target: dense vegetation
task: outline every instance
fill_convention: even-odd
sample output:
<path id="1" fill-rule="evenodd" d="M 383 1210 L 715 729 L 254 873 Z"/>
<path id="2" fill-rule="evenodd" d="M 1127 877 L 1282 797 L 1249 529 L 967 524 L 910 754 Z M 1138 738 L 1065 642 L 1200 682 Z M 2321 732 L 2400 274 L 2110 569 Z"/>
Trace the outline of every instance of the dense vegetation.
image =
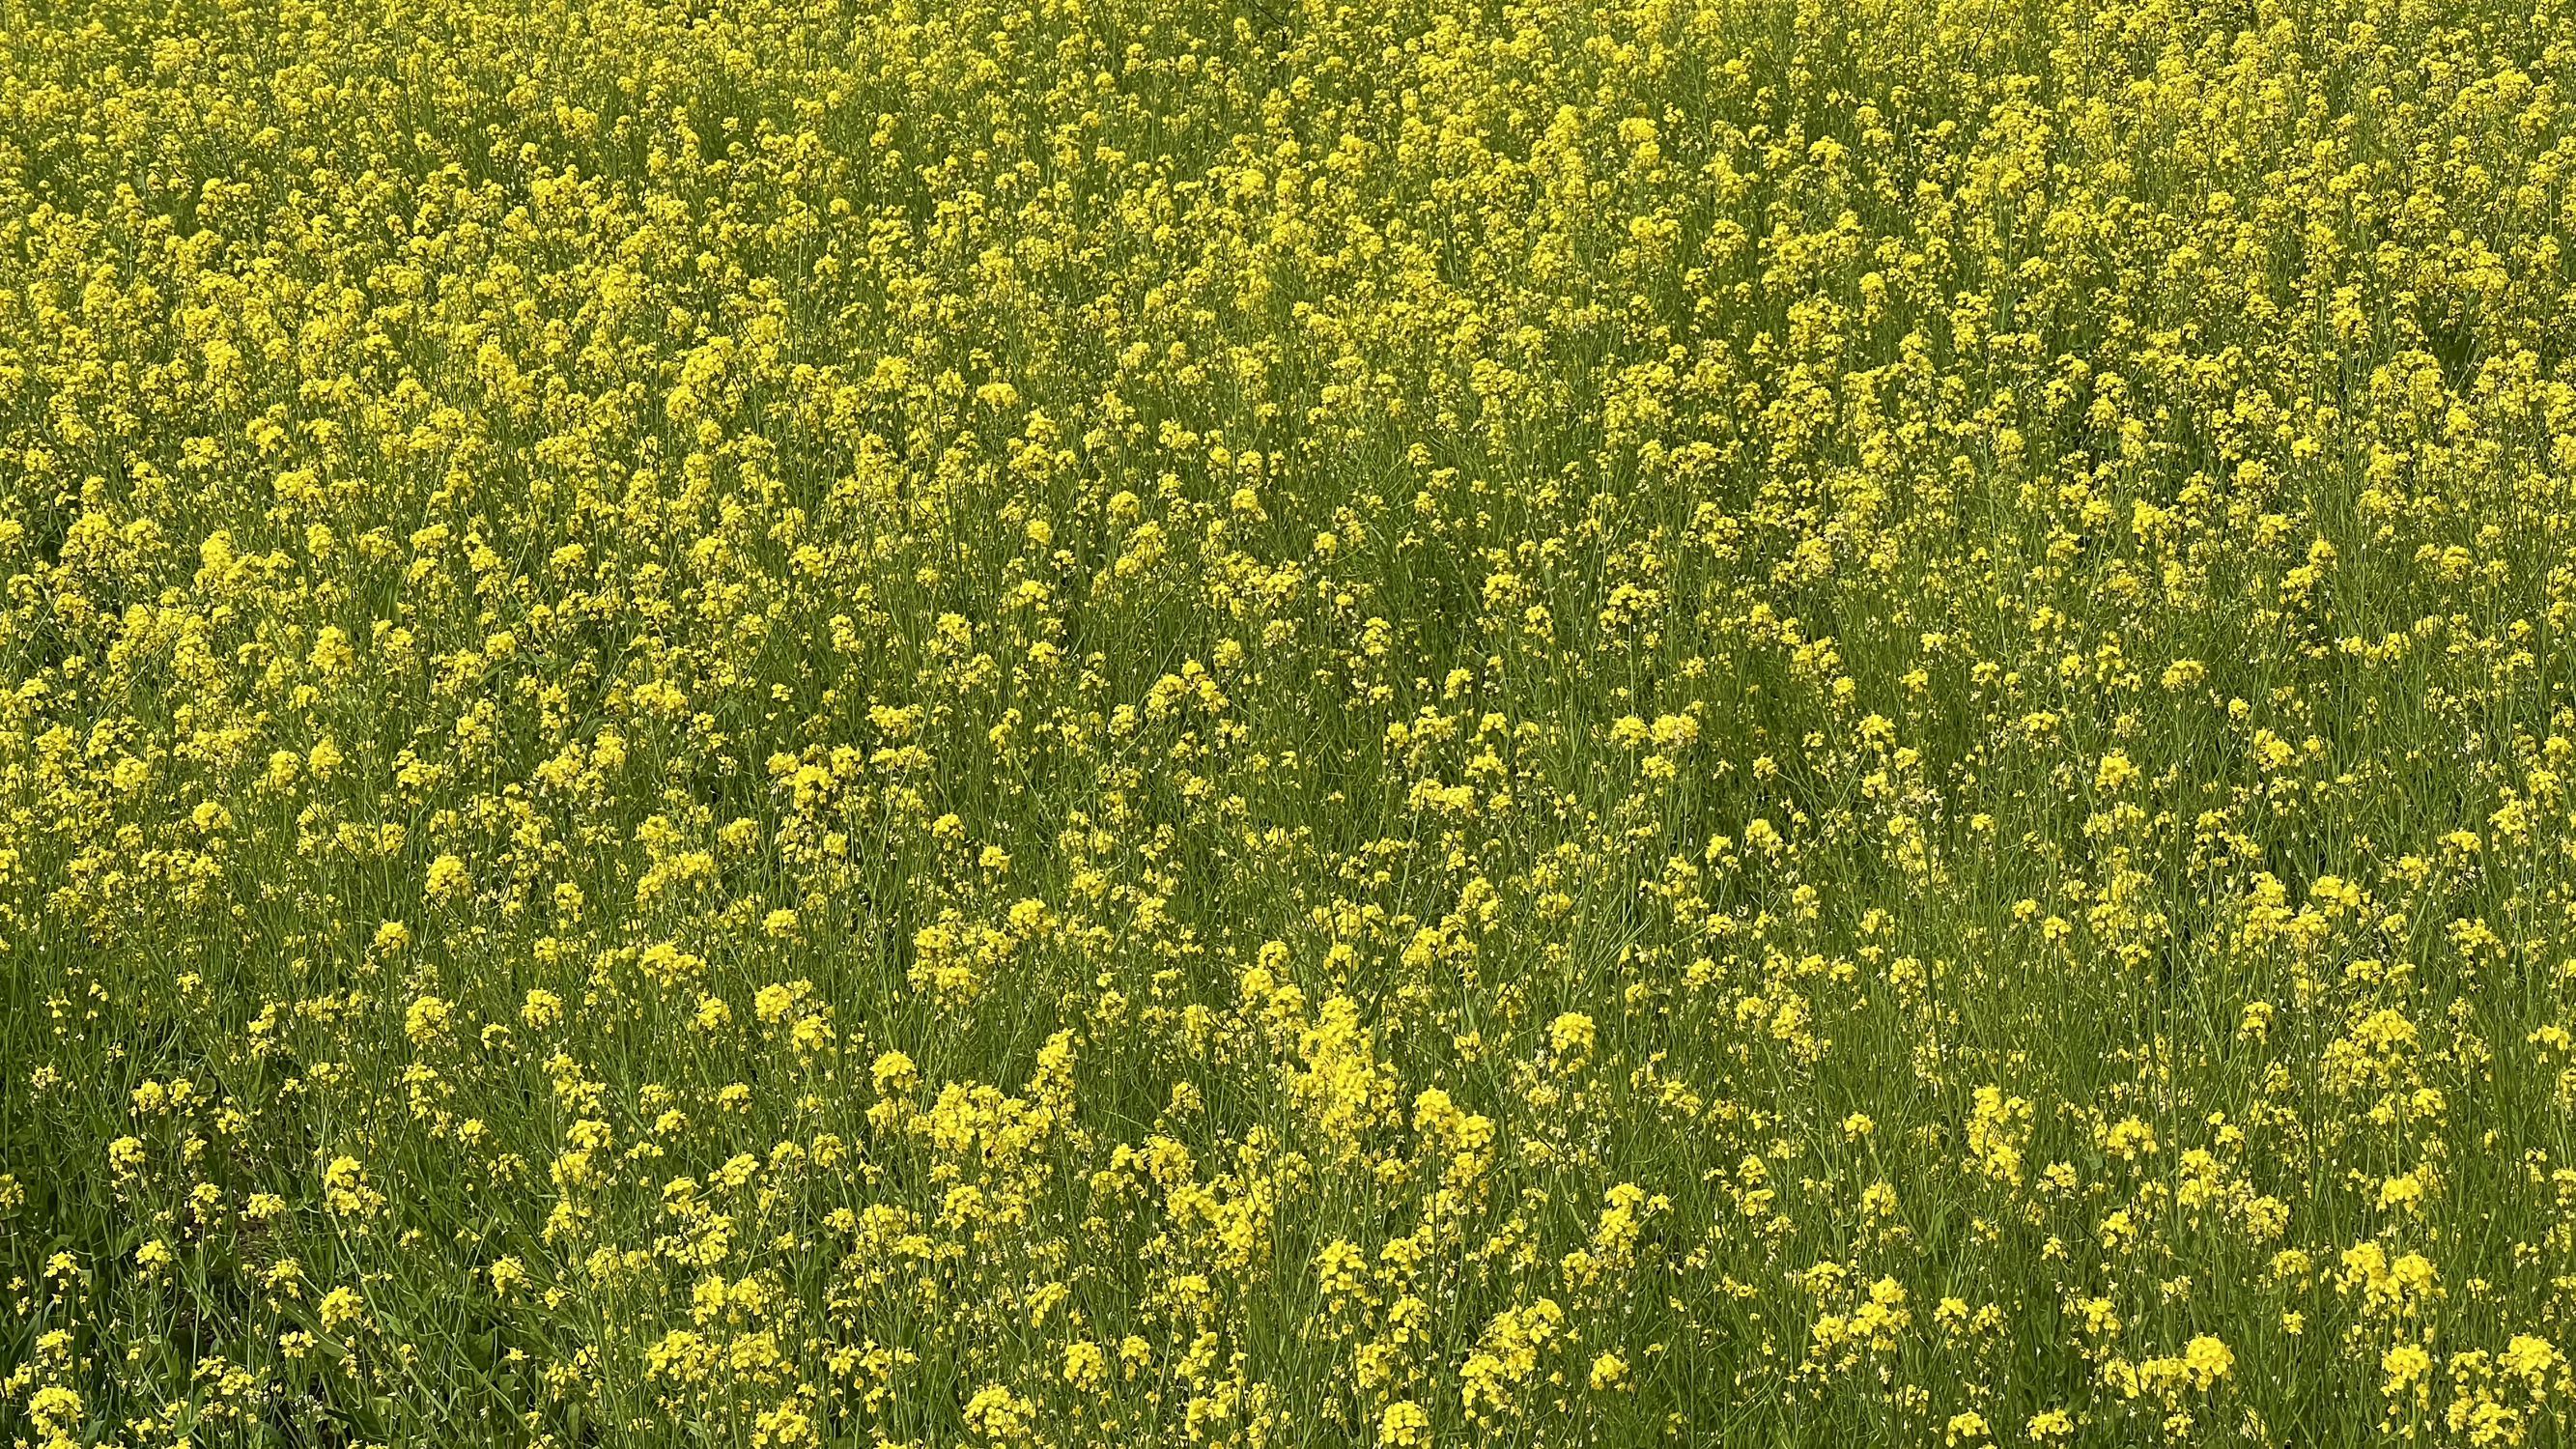
<path id="1" fill-rule="evenodd" d="M 0 0 L 0 1435 L 23 1445 L 723 1445 L 2566 1444 L 2576 1393 L 2576 199 L 2576 19 L 2562 0 L 1266 0 L 375 0 Z"/>

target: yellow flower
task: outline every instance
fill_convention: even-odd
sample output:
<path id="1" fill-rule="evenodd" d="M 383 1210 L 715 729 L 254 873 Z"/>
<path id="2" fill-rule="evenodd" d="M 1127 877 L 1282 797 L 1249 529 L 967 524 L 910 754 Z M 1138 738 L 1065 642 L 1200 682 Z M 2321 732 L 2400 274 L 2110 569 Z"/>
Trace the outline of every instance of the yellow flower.
<path id="1" fill-rule="evenodd" d="M 2432 1366 L 2430 1355 L 2420 1346 L 2413 1344 L 2401 1344 L 2382 1354 L 2380 1364 L 2386 1378 L 2382 1393 L 2392 1398 L 2400 1396 L 2411 1386 L 2427 1384 Z"/>
<path id="2" fill-rule="evenodd" d="M 51 1436 L 66 1436 L 80 1421 L 83 1411 L 83 1402 L 75 1391 L 59 1385 L 49 1385 L 35 1391 L 27 1401 L 27 1414 L 39 1432 Z"/>
<path id="3" fill-rule="evenodd" d="M 335 1333 L 359 1320 L 364 1312 L 364 1304 L 360 1295 L 353 1289 L 341 1285 L 332 1289 L 324 1295 L 317 1306 L 317 1316 L 324 1329 Z"/>
<path id="4" fill-rule="evenodd" d="M 325 1169 L 323 1180 L 325 1206 L 334 1213 L 358 1216 L 370 1215 L 382 1206 L 385 1198 L 367 1183 L 362 1165 L 354 1157 L 343 1155 L 333 1159 Z"/>
<path id="5" fill-rule="evenodd" d="M 2135 1117 L 2128 1117 L 2101 1130 L 2097 1135 L 2097 1142 L 2107 1154 L 2125 1161 L 2153 1154 L 2157 1147 L 2155 1134 L 2152 1128 Z"/>
<path id="6" fill-rule="evenodd" d="M 1594 1048 L 1596 1039 L 1594 1020 L 1587 1014 L 1570 1011 L 1559 1014 L 1549 1025 L 1550 1048 L 1561 1058 L 1580 1058 L 1589 1055 Z"/>
<path id="7" fill-rule="evenodd" d="M 1428 1444 L 1430 1440 L 1430 1420 L 1419 1405 L 1411 1401 L 1397 1401 L 1386 1408 L 1380 1417 L 1378 1443 L 1383 1446 L 1407 1446 Z"/>
<path id="8" fill-rule="evenodd" d="M 1028 1399 L 1014 1395 L 997 1383 L 980 1388 L 967 1402 L 963 1416 L 969 1428 L 993 1441 L 1004 1441 L 1021 1437 L 1027 1430 L 1033 1406 Z"/>
<path id="9" fill-rule="evenodd" d="M 2232 1352 L 2217 1336 L 2197 1335 L 2187 1343 L 2183 1359 L 2193 1377 L 2196 1387 L 2205 1391 L 2218 1380 L 2230 1376 L 2235 1359 Z"/>
<path id="10" fill-rule="evenodd" d="M 471 890 L 470 876 L 464 862 L 454 854 L 442 854 L 430 863 L 424 881 L 424 894 L 432 901 L 446 903 L 456 900 Z"/>
<path id="11" fill-rule="evenodd" d="M 1107 1383 L 1106 1357 L 1099 1344 L 1084 1340 L 1067 1345 L 1061 1374 L 1063 1381 L 1079 1391 L 1096 1392 Z"/>
<path id="12" fill-rule="evenodd" d="M 452 1011 L 449 1003 L 435 996 L 423 995 L 415 999 L 406 1012 L 405 1034 L 414 1044 L 427 1044 L 443 1039 L 448 1033 Z"/>
<path id="13" fill-rule="evenodd" d="M 911 1058 L 900 1051 L 888 1051 L 877 1055 L 871 1066 L 871 1079 L 879 1095 L 886 1096 L 911 1092 L 919 1083 L 918 1073 Z"/>
<path id="14" fill-rule="evenodd" d="M 563 998 L 551 991 L 536 987 L 526 993 L 521 1010 L 522 1021 L 531 1029 L 542 1029 L 562 1021 L 565 1008 Z"/>
<path id="15" fill-rule="evenodd" d="M 1626 1387 L 1629 1370 L 1627 1361 L 1615 1352 L 1604 1352 L 1596 1358 L 1591 1368 L 1589 1378 L 1590 1387 L 1596 1391 L 1604 1391 Z"/>

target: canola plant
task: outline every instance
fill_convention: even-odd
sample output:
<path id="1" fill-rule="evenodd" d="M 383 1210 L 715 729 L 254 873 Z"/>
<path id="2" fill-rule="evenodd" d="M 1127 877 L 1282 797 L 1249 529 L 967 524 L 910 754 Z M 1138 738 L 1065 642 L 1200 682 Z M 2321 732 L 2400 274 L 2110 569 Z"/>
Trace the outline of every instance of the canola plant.
<path id="1" fill-rule="evenodd" d="M 17 1445 L 1431 1446 L 2568 1444 L 2576 1377 L 2576 14 L 2540 0 L 0 0 L 0 1436 Z"/>

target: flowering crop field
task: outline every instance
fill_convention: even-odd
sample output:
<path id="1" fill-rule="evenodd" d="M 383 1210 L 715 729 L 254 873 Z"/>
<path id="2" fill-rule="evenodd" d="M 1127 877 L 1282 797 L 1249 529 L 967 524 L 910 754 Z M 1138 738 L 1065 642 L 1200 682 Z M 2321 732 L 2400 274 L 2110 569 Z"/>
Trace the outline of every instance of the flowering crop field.
<path id="1" fill-rule="evenodd" d="M 0 1438 L 26 1446 L 2239 1445 L 2576 1444 L 2576 10 L 2557 0 L 0 0 Z"/>

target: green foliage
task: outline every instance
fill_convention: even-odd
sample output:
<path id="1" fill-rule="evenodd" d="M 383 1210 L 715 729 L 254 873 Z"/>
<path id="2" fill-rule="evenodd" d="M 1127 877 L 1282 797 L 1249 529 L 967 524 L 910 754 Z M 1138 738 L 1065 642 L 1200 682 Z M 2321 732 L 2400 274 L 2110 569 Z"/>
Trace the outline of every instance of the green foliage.
<path id="1" fill-rule="evenodd" d="M 2566 1443 L 2576 1326 L 2576 271 L 2576 22 L 2559 5 L 2046 3 L 1192 4 L 574 0 L 536 6 L 0 0 L 0 1433 L 20 1444 L 1410 1445 Z"/>

